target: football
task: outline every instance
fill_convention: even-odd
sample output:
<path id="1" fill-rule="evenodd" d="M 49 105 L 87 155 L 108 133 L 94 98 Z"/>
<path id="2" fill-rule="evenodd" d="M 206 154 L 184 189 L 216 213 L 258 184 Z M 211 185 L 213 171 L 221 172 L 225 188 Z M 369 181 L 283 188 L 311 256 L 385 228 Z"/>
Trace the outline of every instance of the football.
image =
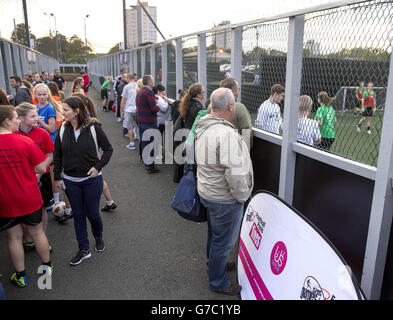
<path id="1" fill-rule="evenodd" d="M 65 202 L 60 201 L 60 202 L 57 203 L 53 205 L 52 210 L 52 211 L 55 216 L 60 218 L 61 217 L 64 215 L 65 207 Z"/>

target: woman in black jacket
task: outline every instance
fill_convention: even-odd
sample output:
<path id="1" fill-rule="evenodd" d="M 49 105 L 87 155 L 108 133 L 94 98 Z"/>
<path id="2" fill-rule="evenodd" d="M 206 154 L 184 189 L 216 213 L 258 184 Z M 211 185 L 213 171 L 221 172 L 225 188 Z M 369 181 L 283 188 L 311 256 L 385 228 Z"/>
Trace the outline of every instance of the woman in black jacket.
<path id="1" fill-rule="evenodd" d="M 183 128 L 191 129 L 197 115 L 199 111 L 205 109 L 205 107 L 202 103 L 205 95 L 205 91 L 201 83 L 195 83 L 190 86 L 186 94 L 180 103 L 179 108 L 179 113 L 183 120 Z"/>
<path id="2" fill-rule="evenodd" d="M 205 91 L 201 83 L 193 83 L 188 89 L 186 93 L 180 102 L 179 109 L 180 116 L 182 120 L 181 128 L 185 128 L 191 130 L 196 117 L 201 110 L 206 109 L 202 102 L 205 95 Z M 183 175 L 184 169 L 184 165 L 178 164 L 175 160 L 174 169 L 174 182 L 177 183 L 179 182 Z M 181 144 L 181 142 L 174 142 L 174 148 Z M 185 155 L 185 153 L 182 154 Z"/>
<path id="3" fill-rule="evenodd" d="M 54 166 L 54 176 L 57 189 L 64 189 L 71 204 L 74 216 L 74 225 L 79 248 L 78 254 L 70 261 L 70 265 L 77 265 L 91 256 L 88 237 L 86 218 L 89 220 L 96 243 L 95 250 L 100 253 L 105 247 L 102 237 L 103 226 L 99 210 L 100 199 L 103 188 L 103 182 L 101 170 L 109 161 L 113 153 L 113 149 L 108 139 L 97 120 L 89 117 L 83 101 L 79 97 L 73 96 L 63 100 L 63 114 L 65 121 L 60 129 L 55 141 Z M 99 157 L 99 147 L 104 153 Z"/>

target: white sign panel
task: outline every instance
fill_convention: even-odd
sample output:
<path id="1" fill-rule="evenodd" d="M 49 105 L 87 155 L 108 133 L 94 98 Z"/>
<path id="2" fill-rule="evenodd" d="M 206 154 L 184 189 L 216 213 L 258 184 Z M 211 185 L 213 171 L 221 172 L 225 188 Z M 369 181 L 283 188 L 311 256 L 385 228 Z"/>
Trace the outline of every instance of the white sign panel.
<path id="1" fill-rule="evenodd" d="M 239 283 L 242 287 L 241 296 L 243 300 L 352 300 L 364 299 L 358 284 L 352 275 L 349 267 L 328 239 L 299 213 L 272 194 L 261 192 L 253 196 L 246 209 L 240 234 L 238 258 L 238 275 Z"/>

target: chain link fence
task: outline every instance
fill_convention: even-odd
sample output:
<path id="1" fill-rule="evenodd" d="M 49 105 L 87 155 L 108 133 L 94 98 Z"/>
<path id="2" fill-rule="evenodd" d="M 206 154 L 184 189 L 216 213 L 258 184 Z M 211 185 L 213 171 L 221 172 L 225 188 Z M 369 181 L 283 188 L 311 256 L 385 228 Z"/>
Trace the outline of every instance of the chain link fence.
<path id="1" fill-rule="evenodd" d="M 232 35 L 231 30 L 225 30 L 227 31 L 213 32 L 206 34 L 206 45 L 207 67 L 206 73 L 207 75 L 207 86 L 206 90 L 207 98 L 209 98 L 212 92 L 219 87 L 220 81 L 231 74 L 231 51 Z"/>
<path id="2" fill-rule="evenodd" d="M 257 127 L 276 134 L 281 134 L 282 131 L 280 127 L 284 105 L 283 100 L 279 102 L 271 103 L 267 101 L 270 97 L 270 92 L 272 87 L 277 84 L 285 86 L 286 65 L 286 61 L 288 38 L 288 19 L 284 19 L 275 21 L 247 26 L 243 28 L 243 38 L 242 45 L 243 49 L 242 66 L 242 103 L 246 105 L 250 113 L 253 122 Z"/>
<path id="3" fill-rule="evenodd" d="M 187 89 L 194 83 L 198 82 L 198 37 L 194 36 L 183 40 L 182 50 L 183 60 L 183 89 Z"/>
<path id="4" fill-rule="evenodd" d="M 386 91 L 393 36 L 393 1 L 373 0 L 305 14 L 301 88 L 302 102 L 299 114 L 298 141 L 367 165 L 376 166 L 384 112 Z M 241 49 L 241 59 L 235 63 L 241 64 L 241 72 L 232 69 L 235 54 L 234 26 L 216 28 L 205 32 L 206 42 L 206 70 L 202 70 L 206 79 L 206 99 L 219 85 L 221 80 L 229 76 L 235 76 L 241 86 L 241 101 L 248 109 L 255 127 L 280 136 L 283 132 L 284 94 L 280 97 L 271 97 L 271 90 L 274 85 L 286 86 L 286 69 L 288 49 L 289 17 L 281 16 L 275 19 L 241 24 L 242 36 L 240 43 Z M 182 54 L 183 70 L 176 70 L 176 41 L 172 39 L 165 42 L 167 47 L 166 76 L 162 74 L 162 44 L 155 44 L 155 76 L 158 81 L 166 79 L 168 97 L 176 98 L 176 73 L 183 76 L 183 90 L 198 81 L 198 34 L 182 37 Z M 366 88 L 369 82 L 374 84 L 370 94 L 358 88 L 362 81 Z M 146 60 L 145 74 L 150 70 L 150 49 L 146 47 Z M 138 70 L 141 71 L 140 47 L 137 49 Z M 318 101 L 318 94 L 324 96 L 324 100 Z M 375 108 L 371 105 L 375 99 Z"/>
<path id="5" fill-rule="evenodd" d="M 391 1 L 372 1 L 367 3 L 348 6 L 341 8 L 306 15 L 303 48 L 303 71 L 301 93 L 310 97 L 313 102 L 308 111 L 307 106 L 299 117 L 312 119 L 318 122 L 319 128 L 319 135 L 316 129 L 316 122 L 299 120 L 299 129 L 302 133 L 301 141 L 308 138 L 310 144 L 322 149 L 359 162 L 373 166 L 377 165 L 387 86 L 390 56 L 392 51 L 393 27 L 393 7 Z"/>

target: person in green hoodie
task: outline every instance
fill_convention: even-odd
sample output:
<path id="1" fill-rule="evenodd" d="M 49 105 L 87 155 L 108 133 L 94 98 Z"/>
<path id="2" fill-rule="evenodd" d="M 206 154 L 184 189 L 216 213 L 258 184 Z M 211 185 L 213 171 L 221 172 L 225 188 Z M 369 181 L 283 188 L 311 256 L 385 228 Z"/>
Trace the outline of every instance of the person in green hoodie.
<path id="1" fill-rule="evenodd" d="M 335 139 L 335 126 L 337 122 L 335 111 L 332 106 L 332 102 L 336 99 L 335 98 L 329 97 L 327 93 L 323 91 L 318 94 L 318 102 L 320 106 L 317 111 L 314 119 L 318 122 L 320 128 L 321 138 L 322 136 L 320 147 L 325 150 L 329 151 Z"/>

